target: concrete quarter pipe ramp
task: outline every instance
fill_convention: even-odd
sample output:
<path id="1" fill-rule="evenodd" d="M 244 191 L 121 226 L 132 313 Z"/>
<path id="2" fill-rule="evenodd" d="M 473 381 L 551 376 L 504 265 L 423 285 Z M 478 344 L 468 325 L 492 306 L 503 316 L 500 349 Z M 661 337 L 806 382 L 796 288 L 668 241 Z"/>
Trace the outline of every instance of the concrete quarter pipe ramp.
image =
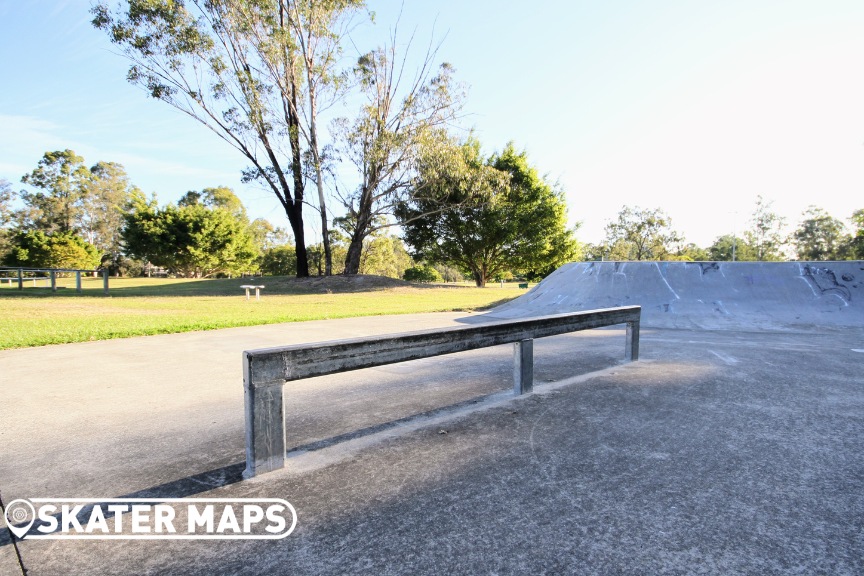
<path id="1" fill-rule="evenodd" d="M 629 305 L 642 305 L 642 325 L 649 328 L 793 330 L 810 326 L 831 327 L 864 327 L 864 261 L 838 262 L 581 262 L 568 264 L 558 269 L 525 295 L 492 310 L 486 316 L 494 318 L 512 318 Z"/>

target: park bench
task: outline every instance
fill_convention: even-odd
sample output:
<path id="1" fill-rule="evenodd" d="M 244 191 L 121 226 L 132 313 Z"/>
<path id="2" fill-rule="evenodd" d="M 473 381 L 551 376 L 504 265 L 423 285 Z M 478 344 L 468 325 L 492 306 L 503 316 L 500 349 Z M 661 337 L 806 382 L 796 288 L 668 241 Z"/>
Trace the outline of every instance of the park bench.
<path id="1" fill-rule="evenodd" d="M 256 300 L 260 300 L 260 290 L 266 287 L 263 285 L 241 285 L 240 288 L 245 289 L 246 300 L 250 300 L 250 290 L 254 288 L 255 292 Z"/>
<path id="2" fill-rule="evenodd" d="M 533 389 L 533 339 L 612 325 L 626 324 L 625 358 L 632 361 L 638 359 L 641 306 L 622 307 L 492 322 L 478 325 L 449 327 L 412 332 L 243 351 L 243 369 L 245 406 L 246 478 L 283 468 L 286 456 L 286 437 L 284 415 L 283 386 L 290 381 L 510 343 L 514 343 L 514 395 L 530 393 Z"/>

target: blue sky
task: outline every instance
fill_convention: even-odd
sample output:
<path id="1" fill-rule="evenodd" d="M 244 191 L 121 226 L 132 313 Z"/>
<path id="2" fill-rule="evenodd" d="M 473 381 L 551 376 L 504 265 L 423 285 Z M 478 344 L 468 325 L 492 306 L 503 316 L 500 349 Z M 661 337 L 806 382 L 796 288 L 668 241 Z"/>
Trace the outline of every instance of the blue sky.
<path id="1" fill-rule="evenodd" d="M 566 190 L 571 221 L 582 221 L 579 238 L 593 243 L 603 238 L 603 227 L 625 205 L 664 209 L 687 240 L 706 247 L 719 235 L 744 230 L 758 194 L 774 202 L 773 208 L 795 225 L 808 205 L 815 204 L 844 220 L 864 204 L 864 8 L 862 0 L 586 1 L 536 0 L 530 3 L 453 0 L 405 2 L 400 27 L 403 37 L 416 28 L 418 48 L 433 35 L 444 40 L 438 58 L 452 63 L 469 89 L 464 126 L 474 130 L 488 153 L 512 141 L 527 152 L 533 164 Z M 135 184 L 168 203 L 189 190 L 222 184 L 234 188 L 253 214 L 288 227 L 280 206 L 267 192 L 241 184 L 239 174 L 245 163 L 238 153 L 183 115 L 125 82 L 127 63 L 113 51 L 106 37 L 91 27 L 88 0 L 0 2 L 0 177 L 17 184 L 47 150 L 72 148 L 92 164 L 101 160 L 123 163 Z M 368 49 L 385 40 L 402 3 L 372 1 L 377 24 L 359 28 L 354 35 L 357 48 Z"/>

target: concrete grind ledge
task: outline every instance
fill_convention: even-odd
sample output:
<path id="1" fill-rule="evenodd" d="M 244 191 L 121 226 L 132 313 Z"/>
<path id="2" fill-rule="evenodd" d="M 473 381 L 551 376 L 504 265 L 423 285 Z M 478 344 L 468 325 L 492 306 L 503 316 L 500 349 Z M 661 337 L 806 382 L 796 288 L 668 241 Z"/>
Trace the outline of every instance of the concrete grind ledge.
<path id="1" fill-rule="evenodd" d="M 47 497 L 162 497 L 285 498 L 298 510 L 297 530 L 282 541 L 23 541 L 20 548 L 28 574 L 780 574 L 860 574 L 864 572 L 864 393 L 861 383 L 864 330 L 764 333 L 642 329 L 640 362 L 620 365 L 622 329 L 600 330 L 539 340 L 535 344 L 536 394 L 521 398 L 505 397 L 510 387 L 509 346 L 312 379 L 286 387 L 286 423 L 298 437 L 285 470 L 243 482 L 243 405 L 239 349 L 455 324 L 465 315 L 449 314 L 306 323 L 0 352 L 5 401 L 0 406 L 0 489 L 4 499 Z M 7 531 L 0 529 L 0 574 L 20 574 Z"/>

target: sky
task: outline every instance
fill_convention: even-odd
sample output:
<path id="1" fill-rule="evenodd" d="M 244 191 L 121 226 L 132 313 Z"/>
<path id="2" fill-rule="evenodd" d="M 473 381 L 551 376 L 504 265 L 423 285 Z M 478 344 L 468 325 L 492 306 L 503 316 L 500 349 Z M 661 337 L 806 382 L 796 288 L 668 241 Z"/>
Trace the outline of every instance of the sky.
<path id="1" fill-rule="evenodd" d="M 529 3 L 458 0 L 426 2 L 368 0 L 376 24 L 357 23 L 345 61 L 386 41 L 397 20 L 400 39 L 414 33 L 413 56 L 419 58 L 430 39 L 441 42 L 437 57 L 454 65 L 457 79 L 468 87 L 461 130 L 472 130 L 489 154 L 511 142 L 527 153 L 532 166 L 565 191 L 571 225 L 581 223 L 576 236 L 584 242 L 601 242 L 605 226 L 625 206 L 664 210 L 687 241 L 707 248 L 718 236 L 745 231 L 759 195 L 794 228 L 809 205 L 816 205 L 845 222 L 864 202 L 864 6 L 861 0 L 730 0 L 707 2 L 687 0 L 535 0 Z M 272 194 L 239 181 L 246 163 L 239 153 L 189 118 L 126 82 L 128 63 L 90 23 L 89 0 L 1 0 L 0 5 L 0 177 L 21 188 L 20 178 L 34 169 L 45 151 L 72 148 L 90 165 L 102 160 L 123 163 L 133 183 L 163 203 L 176 201 L 184 192 L 220 185 L 232 186 L 251 214 L 287 228 L 285 214 Z"/>

